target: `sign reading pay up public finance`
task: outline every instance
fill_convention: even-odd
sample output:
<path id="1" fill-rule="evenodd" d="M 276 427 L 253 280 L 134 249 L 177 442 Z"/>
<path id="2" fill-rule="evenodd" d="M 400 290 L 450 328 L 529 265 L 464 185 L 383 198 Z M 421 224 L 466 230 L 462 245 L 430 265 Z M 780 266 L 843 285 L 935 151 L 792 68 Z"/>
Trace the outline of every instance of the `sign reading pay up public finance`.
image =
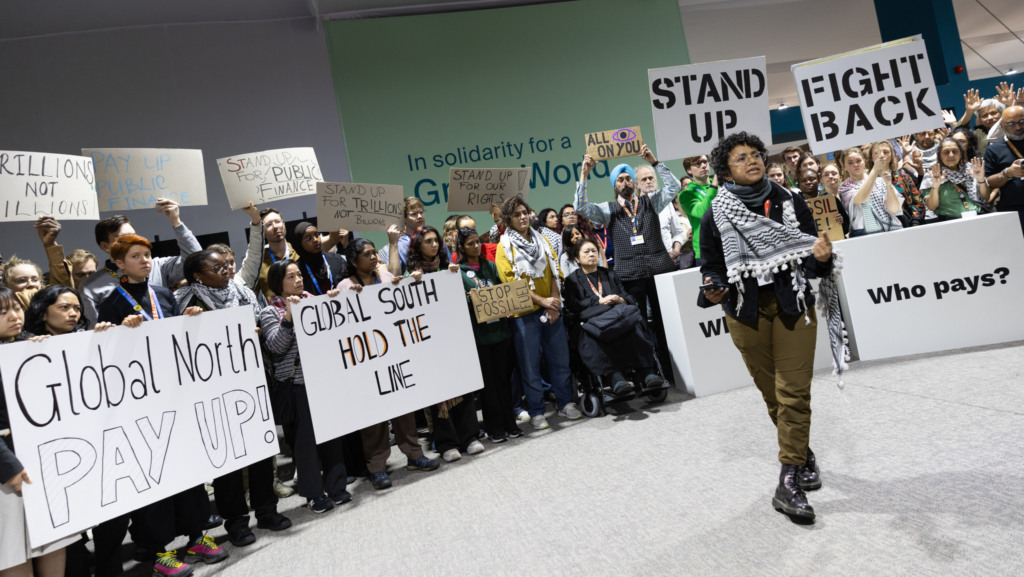
<path id="1" fill-rule="evenodd" d="M 937 128 L 943 125 L 940 106 L 924 42 L 920 35 L 792 66 L 801 105 L 801 112 L 810 147 L 814 153 L 819 154 Z"/>

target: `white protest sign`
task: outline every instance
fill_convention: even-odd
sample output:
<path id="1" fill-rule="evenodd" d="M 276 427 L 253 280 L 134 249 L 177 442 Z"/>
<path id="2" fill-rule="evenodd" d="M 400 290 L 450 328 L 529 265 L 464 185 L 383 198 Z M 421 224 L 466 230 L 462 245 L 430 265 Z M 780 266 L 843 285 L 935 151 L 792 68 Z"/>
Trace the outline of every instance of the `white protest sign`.
<path id="1" fill-rule="evenodd" d="M 404 188 L 399 185 L 390 185 L 355 183 L 334 183 L 318 182 L 316 186 L 317 202 L 317 219 L 319 230 L 332 231 L 344 228 L 353 231 L 386 231 L 391 224 L 404 228 Z"/>
<path id="2" fill-rule="evenodd" d="M 650 95 L 657 147 L 659 158 L 676 159 L 705 154 L 726 134 L 742 130 L 757 135 L 770 145 L 772 135 L 766 77 L 766 61 L 764 56 L 741 59 L 653 69 L 648 70 Z"/>
<path id="3" fill-rule="evenodd" d="M 96 193 L 95 176 L 91 159 L 81 156 L 34 152 L 0 151 L 0 221 L 33 221 L 42 216 L 51 216 L 61 220 L 100 220 Z"/>
<path id="4" fill-rule="evenodd" d="M 301 148 L 279 149 L 239 155 L 216 160 L 232 210 L 244 207 L 251 201 L 258 205 L 285 198 L 315 194 L 316 188 L 315 183 L 324 181 L 313 148 Z"/>
<path id="5" fill-rule="evenodd" d="M 31 546 L 41 546 L 278 453 L 278 442 L 263 370 L 259 341 L 251 308 L 241 307 L 143 323 L 137 328 L 117 327 L 98 334 L 91 331 L 58 336 L 41 341 L 6 344 L 0 357 L 0 371 L 18 457 L 34 482 L 23 487 Z"/>
<path id="6" fill-rule="evenodd" d="M 811 151 L 819 154 L 936 128 L 943 125 L 942 112 L 931 71 L 924 40 L 919 36 L 886 43 L 847 53 L 795 65 L 792 68 L 801 104 L 802 116 Z"/>
<path id="7" fill-rule="evenodd" d="M 662 311 L 662 319 L 672 363 L 675 383 L 685 385 L 687 392 L 698 397 L 752 385 L 753 381 L 739 351 L 733 343 L 721 305 L 703 309 L 697 306 L 697 299 L 703 278 L 699 268 L 654 276 Z M 822 314 L 817 318 L 817 343 L 813 365 L 815 369 L 832 367 L 832 362 L 826 324 Z M 815 286 L 818 280 L 812 280 Z"/>
<path id="8" fill-rule="evenodd" d="M 529 192 L 532 167 L 523 168 L 450 168 L 447 208 L 449 212 L 466 212 L 489 211 L 491 204 L 501 205 L 508 198 L 519 194 L 526 201 Z"/>
<path id="9" fill-rule="evenodd" d="M 201 150 L 189 149 L 111 148 L 82 148 L 82 155 L 92 158 L 96 175 L 96 186 L 101 210 L 118 212 L 155 207 L 158 198 L 167 198 L 183 206 L 207 205 L 205 174 Z"/>
<path id="10" fill-rule="evenodd" d="M 364 287 L 361 292 L 346 290 L 333 299 L 326 295 L 304 299 L 300 305 L 293 307 L 293 316 L 316 440 L 320 443 L 366 427 L 482 388 L 483 383 L 466 295 L 461 275 L 443 271 L 422 276 L 422 283 L 405 279 L 397 286 L 385 283 Z M 461 351 L 457 365 L 439 361 L 450 357 L 453 351 Z"/>
<path id="11" fill-rule="evenodd" d="M 843 309 L 848 316 L 847 329 L 850 333 L 851 350 L 855 349 L 860 360 L 870 360 L 1021 340 L 1024 336 L 1024 237 L 1016 212 L 985 215 L 866 236 L 834 244 L 845 256 L 840 286 Z M 905 259 L 905 248 L 919 247 L 911 264 Z M 993 250 L 976 250 L 990 246 Z"/>

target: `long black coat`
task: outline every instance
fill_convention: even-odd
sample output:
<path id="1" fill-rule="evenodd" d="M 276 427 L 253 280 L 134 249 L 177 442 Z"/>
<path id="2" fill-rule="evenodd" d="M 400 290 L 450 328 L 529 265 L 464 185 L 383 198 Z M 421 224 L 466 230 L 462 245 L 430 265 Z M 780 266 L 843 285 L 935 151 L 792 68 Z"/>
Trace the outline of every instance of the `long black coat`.
<path id="1" fill-rule="evenodd" d="M 578 344 L 578 351 L 582 361 L 591 372 L 597 375 L 632 369 L 655 368 L 654 343 L 644 323 L 635 325 L 632 330 L 612 342 L 603 342 L 592 337 L 585 331 L 579 329 Z M 584 271 L 581 267 L 566 278 L 563 293 L 566 308 L 582 323 L 606 309 L 609 305 L 599 304 L 599 298 L 591 288 Z M 617 294 L 636 307 L 636 302 L 625 289 L 621 282 L 612 271 L 599 267 L 596 273 L 597 279 L 590 279 L 596 289 L 600 283 L 601 296 Z M 645 317 L 647 311 L 641 311 Z"/>

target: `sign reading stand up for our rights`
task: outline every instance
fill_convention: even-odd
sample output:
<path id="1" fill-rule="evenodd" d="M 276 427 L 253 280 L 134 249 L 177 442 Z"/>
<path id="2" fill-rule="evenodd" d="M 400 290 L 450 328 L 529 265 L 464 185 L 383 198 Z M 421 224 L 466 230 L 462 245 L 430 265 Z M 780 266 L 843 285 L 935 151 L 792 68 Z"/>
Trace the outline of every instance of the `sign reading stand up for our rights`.
<path id="1" fill-rule="evenodd" d="M 941 109 L 923 39 L 920 35 L 792 66 L 799 95 L 803 120 L 811 151 L 819 154 L 932 129 L 943 126 Z"/>

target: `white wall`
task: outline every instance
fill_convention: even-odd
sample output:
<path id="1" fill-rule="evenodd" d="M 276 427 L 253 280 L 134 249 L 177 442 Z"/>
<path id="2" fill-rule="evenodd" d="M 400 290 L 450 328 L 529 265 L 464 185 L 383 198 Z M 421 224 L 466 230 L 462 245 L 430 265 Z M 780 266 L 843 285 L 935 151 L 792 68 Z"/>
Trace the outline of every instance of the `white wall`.
<path id="1" fill-rule="evenodd" d="M 348 181 L 349 173 L 323 32 L 314 30 L 313 18 L 269 22 L 168 26 L 0 41 L 0 75 L 4 80 L 0 96 L 0 149 L 80 154 L 81 147 L 158 147 L 203 149 L 210 206 L 183 208 L 182 219 L 197 235 L 229 230 L 235 251 L 244 251 L 247 218 L 241 211 L 231 214 L 216 167 L 217 157 L 282 147 L 314 146 L 325 181 Z M 15 253 L 45 265 L 44 253 L 31 223 L 1 223 L 0 248 L 5 258 Z M 87 248 L 102 258 L 93 236 L 94 222 L 66 221 L 59 240 L 68 253 L 75 248 Z M 166 218 L 152 210 L 126 212 L 138 231 L 151 238 L 174 239 Z M 312 196 L 274 204 L 288 220 L 300 217 L 303 210 L 315 217 Z"/>

